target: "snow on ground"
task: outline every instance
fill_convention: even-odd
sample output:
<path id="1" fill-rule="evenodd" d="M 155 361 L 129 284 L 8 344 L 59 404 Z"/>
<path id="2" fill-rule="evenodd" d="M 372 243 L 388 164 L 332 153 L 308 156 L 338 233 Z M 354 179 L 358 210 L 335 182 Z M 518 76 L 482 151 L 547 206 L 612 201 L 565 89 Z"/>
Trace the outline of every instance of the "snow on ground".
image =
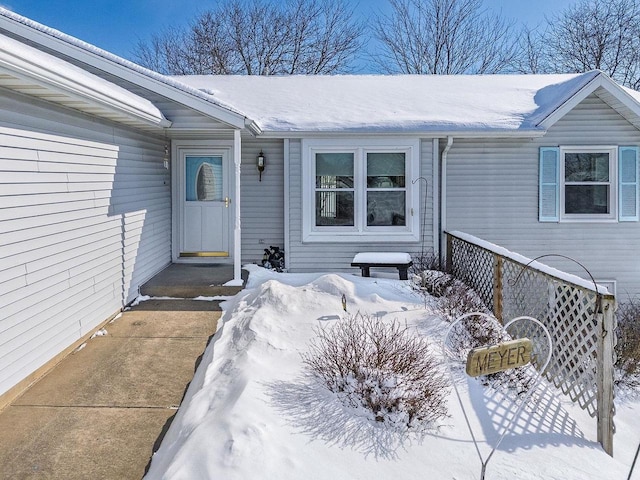
<path id="1" fill-rule="evenodd" d="M 281 274 L 252 266 L 247 288 L 223 305 L 225 311 L 218 332 L 207 349 L 182 404 L 158 452 L 154 456 L 146 479 L 231 480 L 235 479 L 322 480 L 361 479 L 478 479 L 481 464 L 453 389 L 448 399 L 449 416 L 437 429 L 411 433 L 388 429 L 348 410 L 304 374 L 300 354 L 305 352 L 316 328 L 331 325 L 346 315 L 342 308 L 342 294 L 347 298 L 347 310 L 403 321 L 418 334 L 429 336 L 435 352 L 447 326 L 402 281 L 380 278 L 362 278 L 344 274 Z M 616 417 L 618 432 L 615 439 L 616 459 L 606 456 L 595 439 L 595 420 L 548 386 L 538 398 L 536 409 L 523 412 L 513 433 L 506 436 L 488 464 L 486 479 L 553 480 L 626 479 L 640 435 L 635 423 L 640 411 L 640 402 L 629 398 Z M 483 389 L 477 382 L 459 375 L 457 383 L 484 459 L 490 453 L 514 407 L 509 401 Z"/>

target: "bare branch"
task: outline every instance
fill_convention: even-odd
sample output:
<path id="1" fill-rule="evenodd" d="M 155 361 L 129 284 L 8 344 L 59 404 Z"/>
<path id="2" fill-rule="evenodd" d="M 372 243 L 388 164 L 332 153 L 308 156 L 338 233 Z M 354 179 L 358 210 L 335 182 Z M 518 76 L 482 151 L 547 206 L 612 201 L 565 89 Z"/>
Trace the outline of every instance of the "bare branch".
<path id="1" fill-rule="evenodd" d="M 635 88 L 640 84 L 640 2 L 636 0 L 583 0 L 566 9 L 548 21 L 548 28 L 543 38 L 550 71 L 563 72 L 581 72 L 598 69 L 603 71 L 624 85 Z"/>
<path id="2" fill-rule="evenodd" d="M 282 3 L 263 0 L 223 0 L 212 10 L 200 14 L 186 30 L 169 29 L 154 36 L 150 43 L 139 42 L 134 53 L 136 60 L 143 65 L 163 73 L 174 74 L 237 74 L 260 75 L 296 74 L 327 74 L 347 72 L 351 62 L 360 49 L 364 28 L 355 18 L 353 9 L 347 7 L 345 0 L 290 0 Z"/>
<path id="3" fill-rule="evenodd" d="M 375 56 L 375 61 L 384 72 L 391 73 L 424 74 L 485 74 L 511 71 L 518 52 L 518 39 L 512 23 L 506 20 L 500 15 L 483 10 L 481 0 L 390 0 L 392 14 L 377 17 L 373 24 L 374 34 L 382 45 L 382 52 Z"/>

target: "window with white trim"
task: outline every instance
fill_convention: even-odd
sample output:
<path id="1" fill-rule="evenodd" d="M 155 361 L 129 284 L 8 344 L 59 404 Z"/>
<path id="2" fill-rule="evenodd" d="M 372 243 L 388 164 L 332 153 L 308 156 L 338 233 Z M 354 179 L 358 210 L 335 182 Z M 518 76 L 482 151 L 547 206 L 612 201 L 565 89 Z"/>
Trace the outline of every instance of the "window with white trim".
<path id="1" fill-rule="evenodd" d="M 367 213 L 366 226 L 406 226 L 407 200 L 406 177 L 406 152 L 366 152 L 366 209 Z"/>
<path id="2" fill-rule="evenodd" d="M 568 148 L 561 148 L 561 214 L 563 219 L 614 219 L 616 214 L 616 148 L 593 148 L 572 147 Z"/>
<path id="3" fill-rule="evenodd" d="M 543 222 L 580 221 L 639 221 L 638 206 L 639 192 L 638 159 L 638 146 L 561 146 L 561 147 L 540 147 L 539 198 L 539 220 Z"/>
<path id="4" fill-rule="evenodd" d="M 354 185 L 354 152 L 316 152 L 315 157 L 315 225 L 320 227 L 327 226 L 355 226 L 354 211 L 355 190 Z"/>
<path id="5" fill-rule="evenodd" d="M 305 188 L 303 192 L 303 240 L 308 241 L 367 241 L 388 242 L 417 241 L 419 229 L 417 211 L 420 185 L 412 185 L 411 179 L 418 176 L 419 166 L 418 141 L 400 140 L 398 144 L 374 139 L 368 140 L 326 140 L 303 141 L 303 175 Z"/>

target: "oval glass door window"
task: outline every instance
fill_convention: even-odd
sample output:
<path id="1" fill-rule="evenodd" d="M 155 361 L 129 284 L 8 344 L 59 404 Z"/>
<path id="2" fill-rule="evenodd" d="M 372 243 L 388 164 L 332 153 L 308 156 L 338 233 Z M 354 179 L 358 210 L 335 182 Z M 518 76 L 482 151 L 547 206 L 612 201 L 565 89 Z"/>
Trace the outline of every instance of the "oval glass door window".
<path id="1" fill-rule="evenodd" d="M 223 201 L 223 184 L 222 157 L 194 157 L 188 156 L 186 159 L 186 201 Z"/>

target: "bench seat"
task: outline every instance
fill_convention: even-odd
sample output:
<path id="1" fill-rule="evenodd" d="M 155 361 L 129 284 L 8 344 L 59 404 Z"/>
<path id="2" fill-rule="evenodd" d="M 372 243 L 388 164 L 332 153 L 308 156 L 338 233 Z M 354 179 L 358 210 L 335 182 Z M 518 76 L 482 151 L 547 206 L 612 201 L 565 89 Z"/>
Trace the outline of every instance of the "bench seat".
<path id="1" fill-rule="evenodd" d="M 408 253 L 394 252 L 365 252 L 357 253 L 354 257 L 351 266 L 360 268 L 362 277 L 370 277 L 370 267 L 394 267 L 398 269 L 400 280 L 408 280 L 408 268 L 413 264 L 411 257 Z"/>

